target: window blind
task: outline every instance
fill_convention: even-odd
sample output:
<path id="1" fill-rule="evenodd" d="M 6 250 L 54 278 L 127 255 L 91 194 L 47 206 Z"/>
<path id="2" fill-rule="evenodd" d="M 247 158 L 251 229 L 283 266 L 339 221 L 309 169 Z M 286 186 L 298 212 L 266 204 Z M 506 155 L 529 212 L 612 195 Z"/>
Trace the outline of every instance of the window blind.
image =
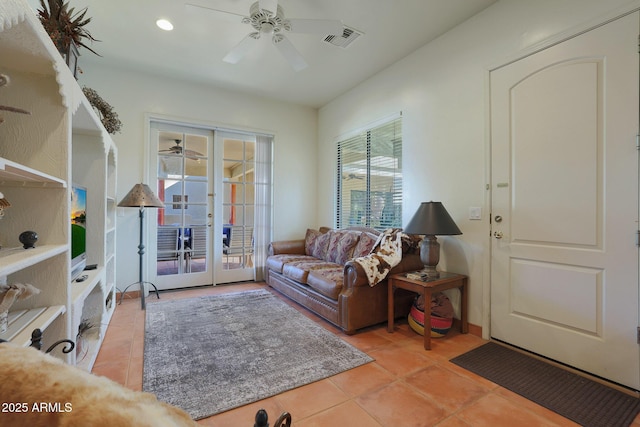
<path id="1" fill-rule="evenodd" d="M 364 226 L 382 230 L 392 227 L 401 227 L 402 215 L 402 132 L 401 117 L 352 135 L 337 142 L 337 197 L 336 228 L 343 228 L 355 226 Z"/>

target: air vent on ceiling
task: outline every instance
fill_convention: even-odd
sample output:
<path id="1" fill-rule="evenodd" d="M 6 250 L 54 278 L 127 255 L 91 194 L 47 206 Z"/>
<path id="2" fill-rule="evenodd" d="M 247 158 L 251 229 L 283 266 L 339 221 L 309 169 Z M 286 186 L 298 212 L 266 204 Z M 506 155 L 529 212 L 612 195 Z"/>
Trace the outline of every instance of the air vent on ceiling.
<path id="1" fill-rule="evenodd" d="M 343 48 L 348 47 L 355 39 L 364 34 L 354 29 L 346 26 L 345 25 L 342 35 L 329 35 L 325 37 L 323 41 L 330 44 Z"/>

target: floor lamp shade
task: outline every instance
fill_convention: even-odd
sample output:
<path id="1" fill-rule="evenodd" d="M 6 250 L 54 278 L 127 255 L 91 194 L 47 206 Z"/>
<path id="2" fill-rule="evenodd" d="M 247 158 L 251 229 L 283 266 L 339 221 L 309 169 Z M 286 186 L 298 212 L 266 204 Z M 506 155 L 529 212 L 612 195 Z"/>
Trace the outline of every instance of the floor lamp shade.
<path id="1" fill-rule="evenodd" d="M 449 214 L 441 202 L 422 202 L 417 211 L 404 229 L 405 234 L 421 235 L 425 236 L 421 243 L 421 259 L 425 267 L 425 271 L 428 277 L 439 277 L 439 274 L 436 270 L 440 255 L 440 246 L 435 235 L 460 235 L 462 233 Z"/>
<path id="2" fill-rule="evenodd" d="M 144 207 L 161 208 L 165 207 L 163 203 L 153 192 L 147 184 L 140 183 L 134 185 L 132 189 L 125 196 L 118 205 L 120 207 L 135 207 L 139 208 L 139 222 L 140 222 L 138 254 L 139 254 L 139 281 L 131 284 L 124 289 L 121 294 L 121 302 L 127 289 L 131 286 L 136 284 L 140 284 L 141 304 L 142 309 L 145 309 L 145 291 L 144 287 L 145 283 L 150 284 L 154 289 L 159 299 L 159 292 L 154 284 L 143 280 L 143 258 L 145 251 L 145 247 L 143 242 L 144 218 Z"/>
<path id="3" fill-rule="evenodd" d="M 120 207 L 137 207 L 141 208 L 148 207 L 153 207 L 160 208 L 165 207 L 163 203 L 153 192 L 148 185 L 141 183 L 134 185 L 132 189 L 125 196 L 118 205 Z"/>

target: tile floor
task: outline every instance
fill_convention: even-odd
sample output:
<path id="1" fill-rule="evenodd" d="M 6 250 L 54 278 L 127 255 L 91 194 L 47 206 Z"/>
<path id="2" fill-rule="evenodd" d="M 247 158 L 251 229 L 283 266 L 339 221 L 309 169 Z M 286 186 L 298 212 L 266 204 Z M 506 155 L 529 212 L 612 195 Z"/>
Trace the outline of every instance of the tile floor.
<path id="1" fill-rule="evenodd" d="M 226 427 L 252 426 L 257 409 L 264 408 L 269 414 L 271 425 L 283 410 L 291 413 L 294 427 L 334 426 L 357 427 L 415 427 L 429 426 L 452 427 L 477 426 L 575 426 L 576 424 L 447 361 L 452 358 L 484 343 L 483 339 L 470 334 L 459 334 L 452 329 L 445 338 L 433 340 L 431 351 L 424 351 L 422 337 L 414 333 L 404 321 L 397 324 L 393 335 L 386 332 L 386 323 L 351 336 L 344 335 L 333 326 L 277 293 L 272 291 L 295 308 L 374 358 L 374 362 L 279 395 L 198 421 L 203 426 Z M 95 374 L 106 376 L 134 390 L 141 390 L 142 380 L 144 330 L 145 318 L 138 299 L 125 299 L 114 314 L 93 370 Z M 202 288 L 161 294 L 162 300 L 192 297 L 260 288 L 271 289 L 263 284 L 247 284 Z M 157 299 L 151 295 L 146 302 L 152 305 Z M 640 427 L 640 416 L 632 425 Z"/>

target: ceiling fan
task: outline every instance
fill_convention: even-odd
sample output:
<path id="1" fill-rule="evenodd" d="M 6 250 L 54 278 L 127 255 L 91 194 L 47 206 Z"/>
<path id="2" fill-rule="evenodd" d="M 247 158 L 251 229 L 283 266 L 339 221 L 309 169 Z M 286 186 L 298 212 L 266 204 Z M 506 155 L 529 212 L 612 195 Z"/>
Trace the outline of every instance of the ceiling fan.
<path id="1" fill-rule="evenodd" d="M 161 153 L 165 152 L 173 154 L 179 154 L 179 155 L 183 154 L 183 150 L 185 156 L 191 159 L 196 159 L 200 156 L 203 156 L 203 154 L 193 150 L 185 149 L 181 146 L 182 140 L 180 139 L 174 139 L 175 145 L 170 147 L 167 149 L 159 150 L 160 154 Z"/>
<path id="2" fill-rule="evenodd" d="M 251 32 L 224 57 L 223 61 L 234 64 L 238 63 L 257 43 L 262 36 L 270 37 L 273 43 L 295 71 L 300 71 L 308 65 L 302 56 L 284 34 L 285 32 L 332 35 L 342 35 L 344 28 L 342 21 L 326 19 L 286 19 L 283 8 L 278 4 L 278 0 L 258 0 L 250 6 L 249 17 L 187 2 L 185 6 L 206 9 L 216 14 L 219 18 L 250 25 L 255 31 Z"/>

